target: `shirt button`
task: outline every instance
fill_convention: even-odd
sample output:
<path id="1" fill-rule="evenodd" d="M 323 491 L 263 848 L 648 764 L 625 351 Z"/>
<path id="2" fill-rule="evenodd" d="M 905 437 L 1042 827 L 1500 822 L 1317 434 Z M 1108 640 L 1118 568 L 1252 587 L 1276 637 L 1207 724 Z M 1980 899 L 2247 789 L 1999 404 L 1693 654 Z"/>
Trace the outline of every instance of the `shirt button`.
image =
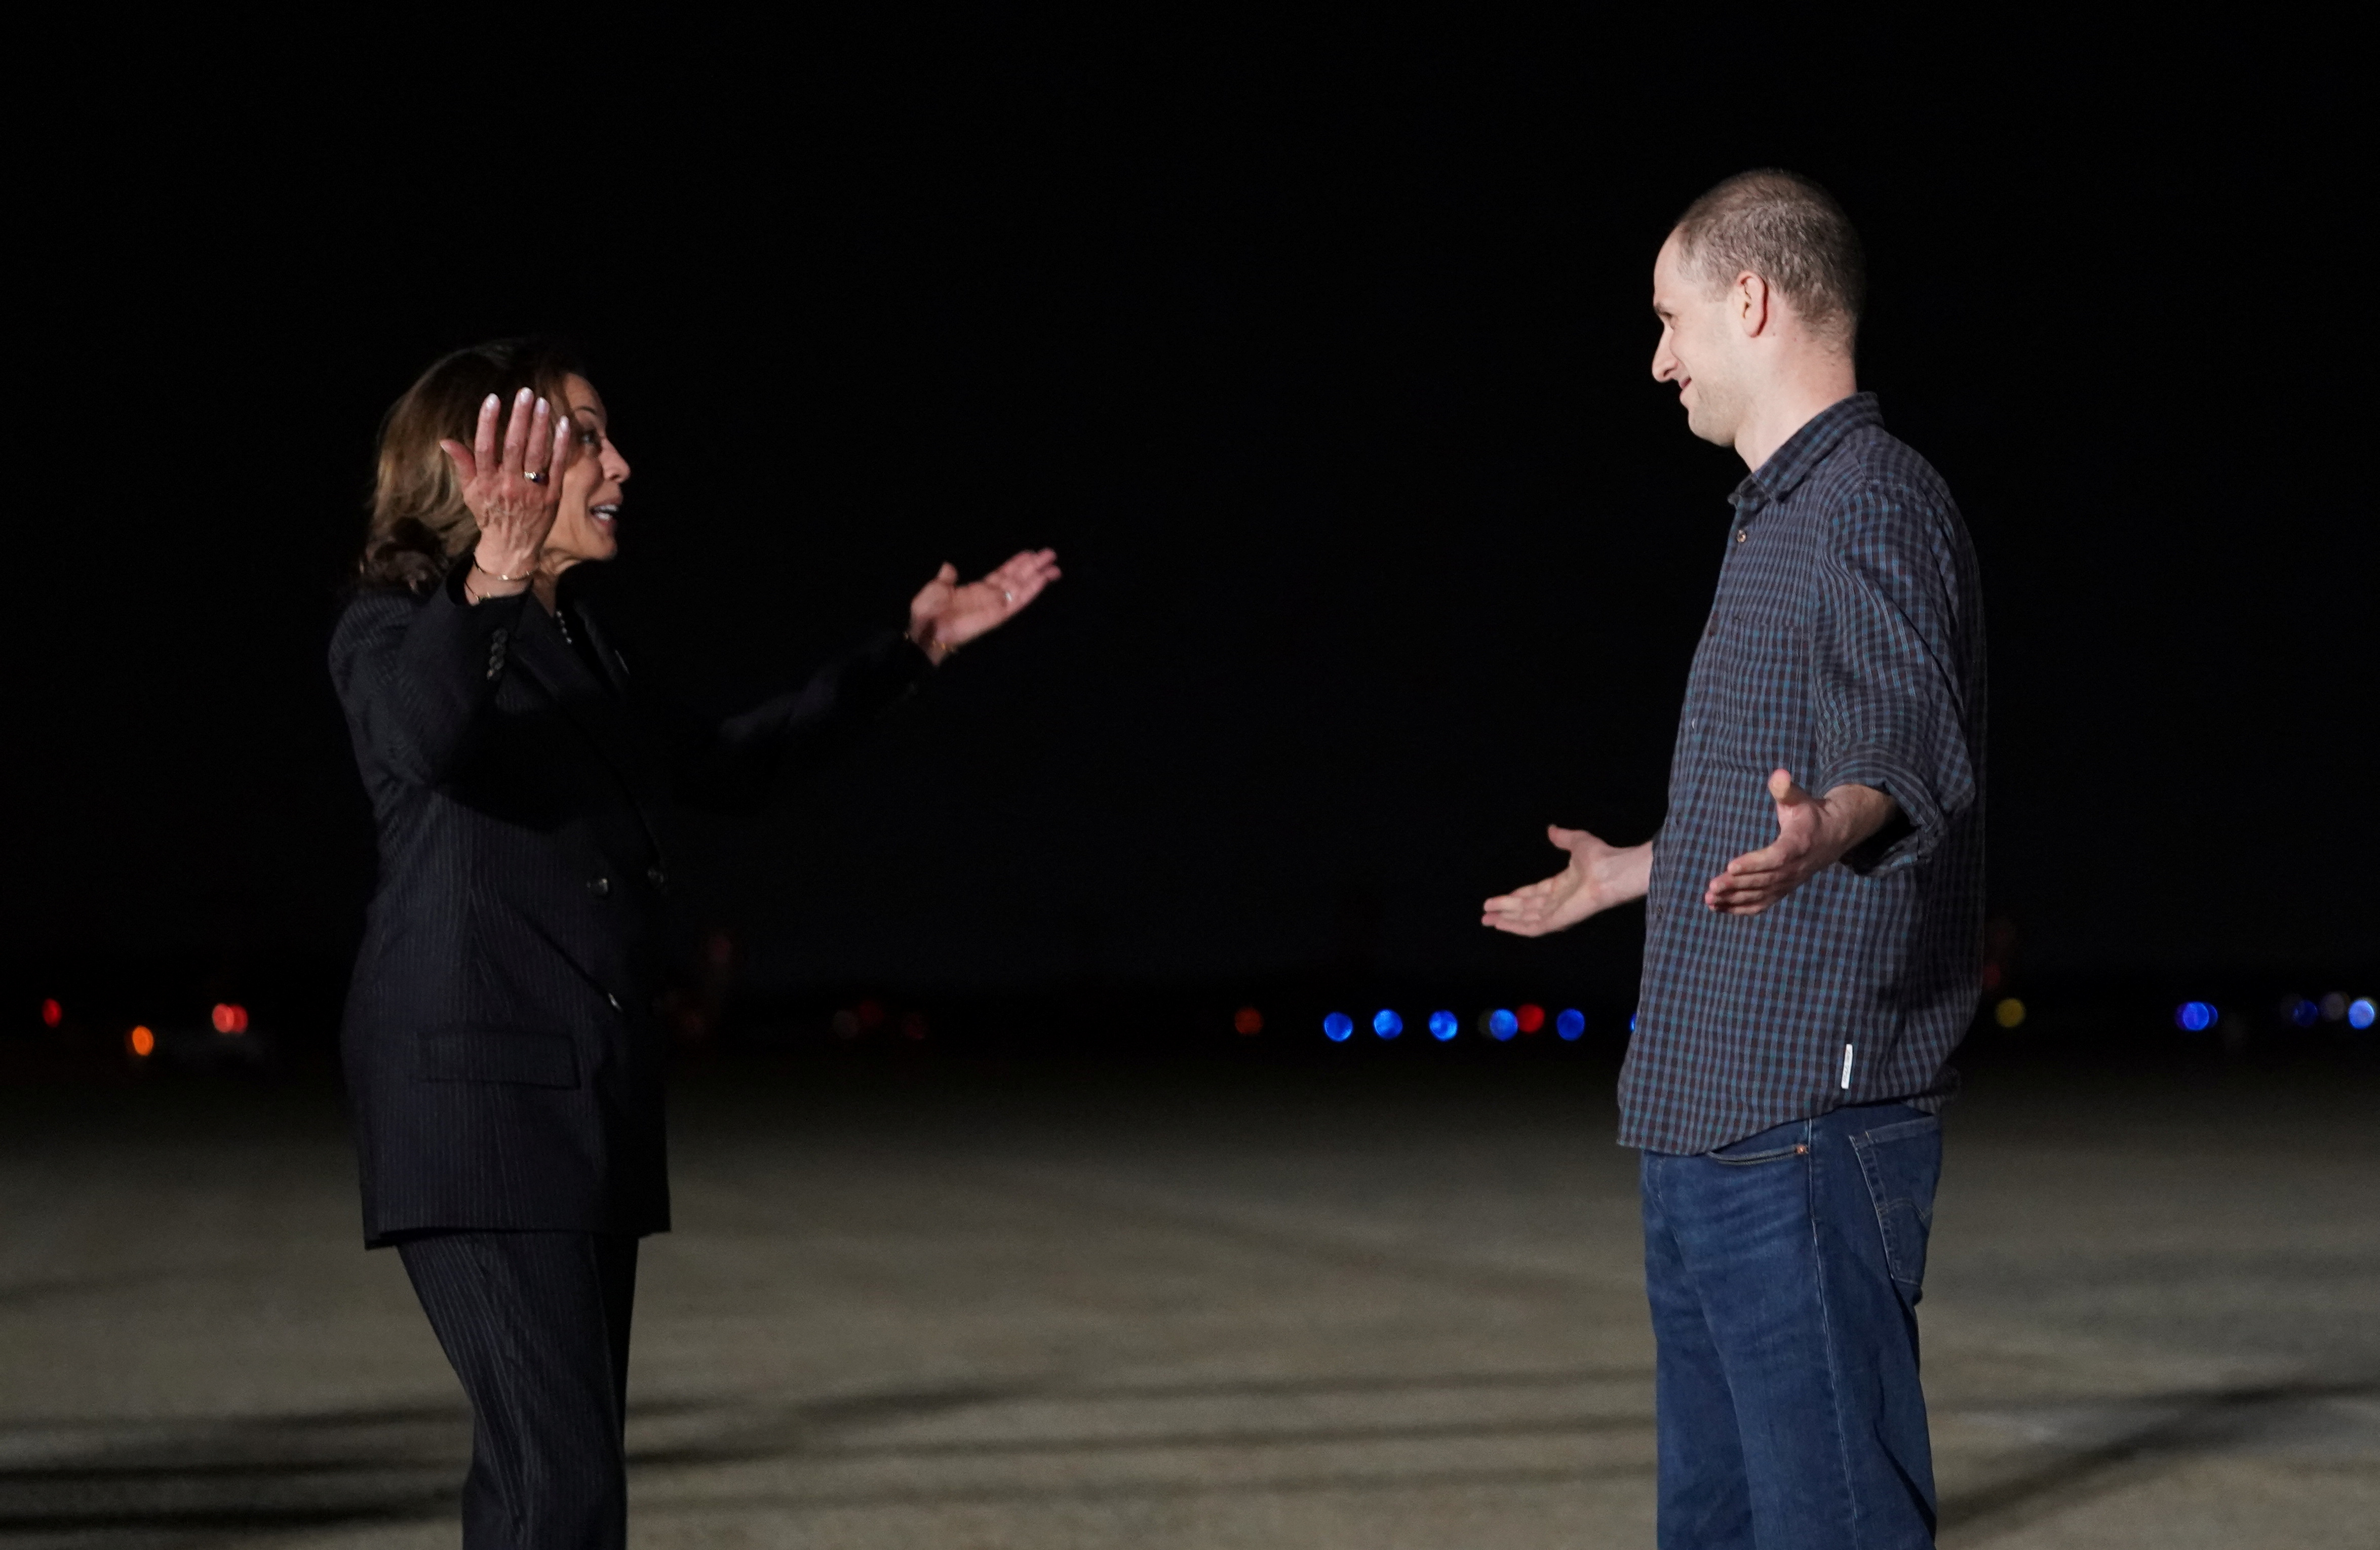
<path id="1" fill-rule="evenodd" d="M 605 998 L 607 1002 L 615 1012 L 623 1010 L 621 1002 L 615 994 L 607 992 Z"/>
<path id="2" fill-rule="evenodd" d="M 654 866 L 647 869 L 646 877 L 656 890 L 666 890 L 666 878 L 661 867 Z"/>
<path id="3" fill-rule="evenodd" d="M 1747 540 L 1748 535 L 1748 529 L 1739 528 L 1735 535 L 1735 540 L 1740 544 Z"/>
<path id="4" fill-rule="evenodd" d="M 607 897 L 611 890 L 611 882 L 607 876 L 598 876 L 588 882 L 587 886 L 589 890 L 597 897 Z"/>

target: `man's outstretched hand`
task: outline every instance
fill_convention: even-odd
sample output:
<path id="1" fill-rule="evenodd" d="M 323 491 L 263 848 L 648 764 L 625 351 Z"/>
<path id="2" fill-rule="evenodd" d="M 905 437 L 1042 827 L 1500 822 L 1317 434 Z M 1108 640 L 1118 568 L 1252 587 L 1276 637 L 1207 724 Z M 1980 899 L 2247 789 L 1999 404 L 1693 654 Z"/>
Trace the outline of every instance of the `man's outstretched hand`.
<path id="1" fill-rule="evenodd" d="M 1898 810 L 1891 797 L 1880 790 L 1859 784 L 1840 785 L 1820 797 L 1800 787 L 1788 769 L 1779 769 L 1770 776 L 1767 789 L 1776 805 L 1779 837 L 1771 846 L 1736 857 L 1706 888 L 1705 903 L 1718 913 L 1749 916 L 1766 911 L 1884 827 Z"/>
<path id="2" fill-rule="evenodd" d="M 1484 902 L 1482 925 L 1513 934 L 1533 937 L 1568 928 L 1599 911 L 1643 896 L 1648 887 L 1651 850 L 1650 843 L 1623 848 L 1611 846 L 1590 833 L 1550 826 L 1547 831 L 1552 844 L 1570 853 L 1570 864 L 1559 874 Z"/>

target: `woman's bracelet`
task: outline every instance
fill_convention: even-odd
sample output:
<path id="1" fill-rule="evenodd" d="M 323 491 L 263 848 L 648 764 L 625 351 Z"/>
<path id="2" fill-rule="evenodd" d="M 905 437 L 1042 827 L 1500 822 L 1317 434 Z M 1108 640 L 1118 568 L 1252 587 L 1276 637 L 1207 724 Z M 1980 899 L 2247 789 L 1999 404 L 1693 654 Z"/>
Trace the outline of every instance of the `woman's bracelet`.
<path id="1" fill-rule="evenodd" d="M 494 572 L 479 561 L 475 551 L 471 562 L 473 567 L 501 582 L 513 583 L 532 579 L 535 574 L 535 570 L 516 575 L 509 575 Z"/>

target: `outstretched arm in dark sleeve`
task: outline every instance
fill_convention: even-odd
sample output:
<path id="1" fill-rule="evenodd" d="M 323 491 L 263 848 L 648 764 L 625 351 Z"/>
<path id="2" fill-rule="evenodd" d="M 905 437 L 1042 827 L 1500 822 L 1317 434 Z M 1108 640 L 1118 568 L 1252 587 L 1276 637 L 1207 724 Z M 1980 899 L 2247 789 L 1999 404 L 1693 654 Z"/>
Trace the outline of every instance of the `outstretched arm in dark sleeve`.
<path id="1" fill-rule="evenodd" d="M 926 651 L 899 633 L 888 631 L 836 659 L 795 691 L 774 696 L 740 713 L 713 721 L 665 702 L 652 711 L 665 724 L 671 747 L 673 784 L 680 799 L 697 806 L 731 809 L 757 805 L 786 777 L 823 764 L 886 708 L 906 696 L 932 668 Z"/>
<path id="2" fill-rule="evenodd" d="M 956 649 L 1014 618 L 1060 575 L 1051 550 L 1023 551 L 977 583 L 960 584 L 955 568 L 946 564 L 911 601 L 909 628 L 904 633 L 888 632 L 843 655 L 797 689 L 714 723 L 698 722 L 674 712 L 677 783 L 683 797 L 706 805 L 741 805 L 759 799 L 786 773 L 813 768 L 827 759 L 883 708 L 906 696 L 929 672 Z"/>

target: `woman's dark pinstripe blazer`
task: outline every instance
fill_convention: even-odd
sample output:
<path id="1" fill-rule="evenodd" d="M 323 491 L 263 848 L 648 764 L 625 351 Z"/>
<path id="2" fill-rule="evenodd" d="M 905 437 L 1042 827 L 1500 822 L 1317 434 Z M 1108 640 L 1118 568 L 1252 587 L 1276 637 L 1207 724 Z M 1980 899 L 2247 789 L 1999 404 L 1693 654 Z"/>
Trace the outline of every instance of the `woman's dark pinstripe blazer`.
<path id="1" fill-rule="evenodd" d="M 375 817 L 381 866 L 346 1008 L 341 1046 L 358 1133 L 367 1242 L 436 1229 L 538 1229 L 644 1233 L 668 1227 L 659 1024 L 652 1014 L 667 876 L 659 817 L 671 797 L 714 803 L 759 795 L 788 757 L 813 756 L 915 684 L 928 659 L 901 635 L 890 634 L 834 663 L 802 688 L 724 722 L 701 722 L 642 690 L 582 608 L 568 612 L 585 656 L 528 595 L 467 604 L 460 568 L 427 595 L 364 591 L 349 601 L 334 631 L 329 662 Z"/>

